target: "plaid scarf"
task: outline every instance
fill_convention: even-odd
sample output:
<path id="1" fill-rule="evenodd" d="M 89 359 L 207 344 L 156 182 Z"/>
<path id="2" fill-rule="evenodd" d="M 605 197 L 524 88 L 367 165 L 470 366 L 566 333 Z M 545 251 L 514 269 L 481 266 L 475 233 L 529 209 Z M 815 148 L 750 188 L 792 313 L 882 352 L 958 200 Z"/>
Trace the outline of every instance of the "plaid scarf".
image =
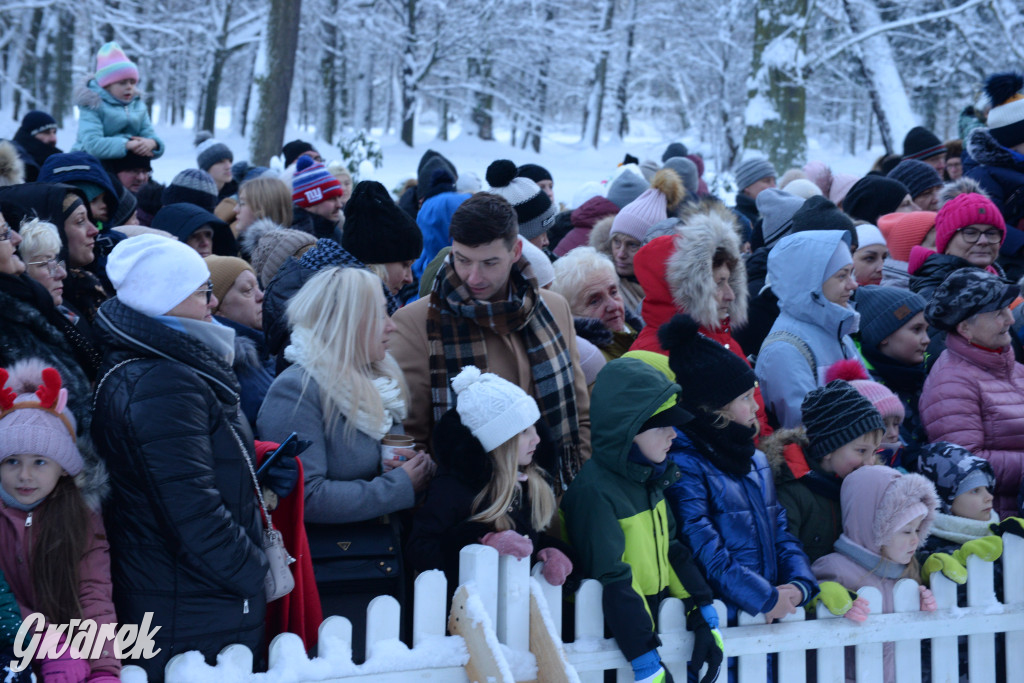
<path id="1" fill-rule="evenodd" d="M 551 432 L 560 456 L 557 477 L 564 491 L 581 467 L 579 430 L 574 385 L 574 368 L 568 347 L 549 310 L 541 299 L 537 283 L 525 257 L 515 264 L 510 274 L 510 298 L 494 302 L 475 301 L 456 273 L 450 255 L 438 271 L 430 297 L 427 324 L 430 359 L 431 396 L 434 423 L 455 403 L 450 381 L 467 365 L 474 365 L 486 371 L 488 367 L 484 329 L 501 336 L 517 333 L 523 339 L 531 369 L 542 419 Z"/>
<path id="2" fill-rule="evenodd" d="M 299 261 L 299 265 L 316 272 L 332 266 L 359 268 L 368 271 L 368 266 L 338 244 L 335 240 L 327 238 L 319 238 L 313 248 L 306 251 Z M 400 306 L 398 299 L 391 293 L 386 283 L 381 282 L 387 305 L 388 315 L 393 315 Z"/>

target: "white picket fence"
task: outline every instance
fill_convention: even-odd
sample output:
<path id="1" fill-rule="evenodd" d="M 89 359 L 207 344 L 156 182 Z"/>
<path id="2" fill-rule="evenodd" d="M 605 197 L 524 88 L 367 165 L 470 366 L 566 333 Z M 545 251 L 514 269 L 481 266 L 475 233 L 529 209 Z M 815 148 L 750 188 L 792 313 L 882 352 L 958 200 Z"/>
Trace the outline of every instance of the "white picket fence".
<path id="1" fill-rule="evenodd" d="M 800 683 L 808 680 L 806 651 L 816 650 L 816 678 L 819 683 L 844 682 L 845 646 L 856 648 L 856 676 L 859 683 L 884 681 L 882 643 L 895 642 L 896 683 L 920 683 L 922 639 L 931 639 L 931 672 L 934 683 L 959 682 L 958 636 L 968 636 L 969 670 L 964 672 L 972 683 L 996 683 L 995 633 L 1006 633 L 1005 669 L 1009 683 L 1024 682 L 1024 539 L 1006 535 L 1003 555 L 1004 603 L 996 602 L 992 564 L 969 557 L 966 605 L 957 605 L 957 586 L 942 576 L 932 578 L 938 611 L 920 613 L 917 584 L 909 580 L 900 581 L 895 590 L 895 614 L 881 614 L 881 594 L 869 587 L 858 592 L 872 604 L 872 614 L 863 625 L 835 617 L 820 607 L 815 619 L 805 619 L 802 610 L 779 623 L 766 625 L 763 618 L 742 614 L 739 626 L 721 628 L 728 656 L 738 658 L 738 683 L 765 683 L 768 653 L 777 653 L 778 681 Z M 329 617 L 320 627 L 319 657 L 309 659 L 298 636 L 282 633 L 271 642 L 268 672 L 252 674 L 252 655 L 245 646 L 233 645 L 221 652 L 216 667 L 207 666 L 198 652 L 178 655 L 166 665 L 166 683 L 231 683 L 250 680 L 257 683 L 346 682 L 399 683 L 428 680 L 434 683 L 469 683 L 465 668 L 471 656 L 462 636 L 446 635 L 446 582 L 442 572 L 432 571 L 418 576 L 412 600 L 413 620 L 412 649 L 399 640 L 400 615 L 398 602 L 388 596 L 377 597 L 367 607 L 367 662 L 356 666 L 351 659 L 351 626 L 345 618 Z M 605 670 L 616 670 L 618 682 L 633 681 L 631 669 L 612 639 L 605 639 L 600 583 L 588 579 L 575 595 L 575 638 L 560 647 L 561 670 L 538 669 L 537 660 L 531 652 L 531 603 L 539 608 L 547 631 L 560 635 L 562 619 L 561 589 L 545 583 L 536 566 L 531 578 L 527 562 L 499 556 L 492 548 L 472 545 L 461 552 L 460 580 L 468 591 L 464 617 L 486 632 L 499 661 L 496 683 L 537 680 L 602 683 Z M 660 605 L 661 657 L 678 682 L 686 680 L 686 661 L 692 649 L 692 635 L 686 631 L 682 602 L 673 598 Z M 137 667 L 126 666 L 120 679 L 125 683 L 146 683 L 145 673 Z M 716 601 L 721 620 L 725 624 L 725 607 Z"/>

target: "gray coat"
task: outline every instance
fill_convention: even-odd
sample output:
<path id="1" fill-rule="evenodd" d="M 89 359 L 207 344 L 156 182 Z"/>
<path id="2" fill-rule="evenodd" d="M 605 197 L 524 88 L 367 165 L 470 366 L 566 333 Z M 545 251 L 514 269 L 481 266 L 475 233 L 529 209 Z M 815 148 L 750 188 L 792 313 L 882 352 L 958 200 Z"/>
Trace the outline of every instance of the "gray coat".
<path id="1" fill-rule="evenodd" d="M 264 439 L 280 442 L 295 431 L 300 439 L 312 441 L 312 445 L 300 455 L 304 470 L 305 500 L 305 520 L 312 523 L 348 523 L 367 520 L 410 507 L 414 504 L 414 492 L 410 478 L 398 468 L 380 476 L 381 461 L 380 442 L 359 431 L 353 431 L 350 441 L 344 437 L 345 417 L 340 415 L 329 434 L 325 433 L 319 386 L 311 377 L 303 394 L 302 387 L 304 368 L 294 364 L 282 372 L 273 382 L 264 400 L 257 419 L 259 432 Z M 396 425 L 391 431 L 401 433 L 401 425 Z"/>

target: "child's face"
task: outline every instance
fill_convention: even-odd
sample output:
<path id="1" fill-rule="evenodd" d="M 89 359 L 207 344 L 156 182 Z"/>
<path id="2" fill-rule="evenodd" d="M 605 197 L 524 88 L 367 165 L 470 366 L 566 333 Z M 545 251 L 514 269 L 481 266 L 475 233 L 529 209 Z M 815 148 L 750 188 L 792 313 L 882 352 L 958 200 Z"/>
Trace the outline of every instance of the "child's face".
<path id="1" fill-rule="evenodd" d="M 31 505 L 43 499 L 51 493 L 64 472 L 61 466 L 46 456 L 25 454 L 9 456 L 0 463 L 0 483 L 5 491 L 19 503 L 25 505 Z"/>
<path id="2" fill-rule="evenodd" d="M 989 521 L 992 509 L 993 495 L 986 486 L 980 486 L 956 496 L 951 507 L 951 513 L 956 516 L 979 521 Z"/>
<path id="3" fill-rule="evenodd" d="M 126 103 L 131 102 L 135 95 L 138 82 L 135 78 L 127 78 L 104 87 L 115 99 Z"/>
<path id="4" fill-rule="evenodd" d="M 920 527 L 924 519 L 923 515 L 911 521 L 898 530 L 881 549 L 882 556 L 887 559 L 898 564 L 905 565 L 911 561 L 919 545 L 920 539 Z"/>
<path id="5" fill-rule="evenodd" d="M 857 438 L 825 456 L 822 460 L 821 465 L 824 470 L 835 475 L 841 479 L 863 466 L 873 464 L 875 460 L 875 454 L 881 442 L 882 431 L 877 430 Z"/>
<path id="6" fill-rule="evenodd" d="M 720 412 L 731 421 L 747 427 L 753 426 L 757 424 L 757 404 L 754 396 L 755 390 L 752 388 L 729 403 Z"/>
<path id="7" fill-rule="evenodd" d="M 649 429 L 634 436 L 634 441 L 646 459 L 655 464 L 660 464 L 665 460 L 675 434 L 674 427 L 668 426 Z"/>
<path id="8" fill-rule="evenodd" d="M 897 416 L 889 416 L 884 418 L 884 422 L 886 427 L 881 443 L 888 444 L 900 444 L 899 429 L 902 423 Z"/>
<path id="9" fill-rule="evenodd" d="M 520 433 L 518 441 L 517 464 L 520 468 L 528 466 L 532 462 L 534 453 L 540 440 L 535 426 L 532 425 Z"/>

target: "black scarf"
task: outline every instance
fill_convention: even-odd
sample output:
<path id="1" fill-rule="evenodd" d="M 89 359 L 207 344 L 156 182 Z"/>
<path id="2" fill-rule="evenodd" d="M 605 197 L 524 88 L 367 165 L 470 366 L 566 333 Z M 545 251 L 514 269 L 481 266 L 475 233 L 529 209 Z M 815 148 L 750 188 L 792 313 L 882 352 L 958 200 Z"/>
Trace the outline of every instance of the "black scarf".
<path id="1" fill-rule="evenodd" d="M 726 473 L 738 477 L 745 477 L 750 471 L 752 458 L 755 452 L 754 438 L 757 429 L 749 427 L 730 421 L 723 427 L 716 427 L 713 423 L 722 421 L 714 414 L 702 409 L 691 410 L 697 418 L 684 426 L 684 430 L 704 457 L 717 468 Z"/>

